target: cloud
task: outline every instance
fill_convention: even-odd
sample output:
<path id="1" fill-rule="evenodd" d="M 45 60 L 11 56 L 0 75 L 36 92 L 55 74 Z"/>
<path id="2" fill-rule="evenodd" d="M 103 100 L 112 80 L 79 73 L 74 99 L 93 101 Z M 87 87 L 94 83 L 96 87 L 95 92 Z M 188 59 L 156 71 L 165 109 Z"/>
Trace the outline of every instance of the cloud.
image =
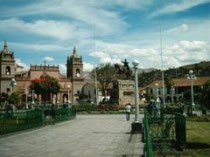
<path id="1" fill-rule="evenodd" d="M 93 70 L 94 66 L 95 65 L 90 64 L 92 63 L 83 62 L 83 71 L 88 71 L 89 72 Z"/>
<path id="2" fill-rule="evenodd" d="M 54 61 L 54 58 L 52 57 L 46 56 L 46 58 L 45 56 L 43 60 L 46 62 L 50 62 Z"/>
<path id="3" fill-rule="evenodd" d="M 17 68 L 16 71 L 18 72 L 22 71 L 26 71 L 29 70 L 30 67 L 28 65 L 21 61 L 21 59 L 17 58 L 16 57 L 15 62 L 17 67 L 15 68 Z M 21 66 L 23 68 L 18 68 L 18 66 Z"/>
<path id="4" fill-rule="evenodd" d="M 160 49 L 159 47 L 153 46 L 151 45 L 150 47 L 144 48 L 137 47 L 133 45 L 106 43 L 105 43 L 98 45 L 97 44 L 98 49 L 103 50 L 90 53 L 90 57 L 91 56 L 95 58 L 98 58 L 100 63 L 114 63 L 118 62 L 120 63 L 124 58 L 128 59 L 132 62 L 135 58 L 136 59 L 140 61 L 140 66 L 142 66 L 142 63 L 148 67 L 152 67 L 161 68 Z M 172 44 L 163 45 L 163 50 L 164 68 L 173 67 L 177 67 L 185 64 L 189 64 L 195 62 L 199 62 L 205 60 L 210 60 L 210 47 L 208 42 L 195 40 L 191 41 L 185 40 L 183 40 L 176 43 Z"/>
<path id="5" fill-rule="evenodd" d="M 82 23 L 84 27 L 84 25 L 92 27 L 95 25 L 96 31 L 103 35 L 108 34 L 119 32 L 124 28 L 128 26 L 126 22 L 121 17 L 119 13 L 115 11 L 111 11 L 104 6 L 107 2 L 105 1 L 102 3 L 94 1 L 89 2 L 85 1 L 86 2 L 80 1 L 73 1 L 65 0 L 61 1 L 55 0 L 46 0 L 38 3 L 34 3 L 20 7 L 16 7 L 15 9 L 9 8 L 2 8 L 1 16 L 6 17 L 22 16 L 39 15 L 49 15 L 65 17 L 69 18 L 73 21 L 78 23 Z M 35 28 L 36 33 L 37 33 L 52 32 L 46 35 L 52 34 L 52 36 L 57 37 L 64 39 L 68 38 L 69 32 L 73 32 L 76 30 L 69 30 L 72 26 L 62 23 L 51 21 L 46 22 L 42 21 L 37 21 L 31 25 L 35 27 L 39 26 L 46 27 L 42 30 L 36 31 Z M 117 4 L 121 4 L 125 6 L 125 3 L 120 0 Z M 58 31 L 61 29 L 68 33 L 66 34 L 62 32 Z M 133 4 L 129 6 L 134 6 Z M 48 27 L 50 27 L 49 29 L 48 31 Z M 55 32 L 51 31 L 54 30 Z M 109 26 L 112 25 L 112 27 Z M 58 34 L 61 33 L 61 35 Z M 130 4 L 132 3 L 127 3 Z"/>
<path id="6" fill-rule="evenodd" d="M 210 47 L 206 42 L 202 41 L 180 41 L 180 42 L 170 45 L 164 46 L 163 49 L 163 59 L 164 69 L 171 67 L 179 67 L 179 66 L 188 64 L 200 62 L 206 60 L 210 60 L 210 53 L 209 55 Z M 155 55 L 157 56 L 152 56 L 148 58 L 147 59 L 151 61 L 154 65 L 161 65 L 160 62 L 160 55 Z"/>
<path id="7" fill-rule="evenodd" d="M 51 44 L 37 44 L 33 43 L 35 44 L 23 43 L 13 42 L 9 42 L 10 47 L 14 48 L 12 49 L 17 49 L 26 50 L 43 52 L 44 51 L 67 51 L 71 48 L 63 46 L 54 44 L 55 43 Z"/>
<path id="8" fill-rule="evenodd" d="M 188 9 L 204 3 L 209 2 L 210 2 L 210 0 L 182 0 L 179 2 L 176 1 L 172 3 L 166 4 L 166 2 L 163 2 L 163 4 L 164 6 L 158 10 L 155 11 L 150 14 L 151 17 L 159 16 L 160 15 L 170 13 L 179 12 L 184 11 Z"/>
<path id="9" fill-rule="evenodd" d="M 121 59 L 119 57 L 112 55 L 109 54 L 105 52 L 99 51 L 95 51 L 97 52 L 93 52 L 89 54 L 91 56 L 95 58 L 98 58 L 100 63 L 102 64 L 109 63 L 113 64 L 117 63 L 121 63 Z"/>
<path id="10" fill-rule="evenodd" d="M 185 32 L 189 31 L 189 25 L 187 24 L 182 24 L 177 26 L 176 26 L 165 31 L 164 33 L 169 34 L 174 34 L 175 33 L 176 34 L 187 33 Z"/>
<path id="11" fill-rule="evenodd" d="M 15 33 L 16 32 L 31 33 L 37 35 L 45 36 L 55 38 L 61 40 L 65 40 L 80 36 L 83 34 L 83 37 L 86 33 L 85 31 L 81 31 L 82 33 L 81 35 L 77 29 L 77 25 L 76 24 L 72 22 L 72 23 L 62 21 L 46 20 L 35 20 L 31 22 L 26 22 L 17 18 L 11 18 L 9 19 L 1 20 L 0 23 L 0 27 L 2 31 L 6 31 L 10 30 Z"/>
<path id="12" fill-rule="evenodd" d="M 59 64 L 59 69 L 61 73 L 62 74 L 66 75 L 66 65 L 64 64 Z"/>

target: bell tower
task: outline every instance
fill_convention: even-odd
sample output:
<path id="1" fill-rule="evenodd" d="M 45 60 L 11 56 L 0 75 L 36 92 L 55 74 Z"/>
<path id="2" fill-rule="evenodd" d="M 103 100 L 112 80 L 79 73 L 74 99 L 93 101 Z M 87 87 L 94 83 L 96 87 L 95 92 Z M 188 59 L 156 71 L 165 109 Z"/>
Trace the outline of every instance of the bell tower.
<path id="1" fill-rule="evenodd" d="M 13 78 L 14 81 L 15 75 L 15 62 L 14 53 L 9 50 L 7 44 L 7 42 L 5 41 L 3 46 L 3 50 L 0 51 L 0 94 L 4 93 L 11 94 L 12 91 L 13 93 L 14 87 L 15 86 L 11 86 L 11 82 Z"/>
<path id="2" fill-rule="evenodd" d="M 81 92 L 81 90 L 83 86 L 84 82 L 83 71 L 83 64 L 82 57 L 78 56 L 76 48 L 74 46 L 72 55 L 69 57 L 67 57 L 67 78 L 69 78 L 71 80 L 72 84 L 72 96 L 73 100 L 72 101 L 73 103 L 77 103 L 79 97 L 78 96 Z"/>

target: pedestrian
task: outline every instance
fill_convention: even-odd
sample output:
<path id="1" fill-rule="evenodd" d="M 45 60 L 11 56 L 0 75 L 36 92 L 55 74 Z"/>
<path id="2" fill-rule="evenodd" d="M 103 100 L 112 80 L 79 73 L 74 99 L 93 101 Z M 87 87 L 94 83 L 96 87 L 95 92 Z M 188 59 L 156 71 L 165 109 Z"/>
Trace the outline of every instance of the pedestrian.
<path id="1" fill-rule="evenodd" d="M 125 107 L 126 115 L 126 120 L 129 121 L 130 119 L 131 106 L 129 102 L 128 105 L 127 103 Z"/>

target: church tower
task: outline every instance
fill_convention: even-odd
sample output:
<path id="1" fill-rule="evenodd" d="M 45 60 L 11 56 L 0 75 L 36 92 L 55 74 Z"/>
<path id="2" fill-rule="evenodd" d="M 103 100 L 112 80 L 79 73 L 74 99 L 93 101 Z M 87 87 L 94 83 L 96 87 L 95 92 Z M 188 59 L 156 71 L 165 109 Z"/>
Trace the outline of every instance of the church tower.
<path id="1" fill-rule="evenodd" d="M 7 44 L 6 40 L 4 43 L 3 49 L 4 50 L 0 51 L 0 94 L 5 93 L 10 94 L 14 91 L 15 79 L 14 81 L 15 75 L 15 62 L 14 53 L 9 50 Z"/>
<path id="2" fill-rule="evenodd" d="M 71 80 L 72 84 L 72 99 L 72 103 L 77 103 L 79 98 L 78 96 L 81 92 L 81 90 L 83 86 L 84 82 L 83 73 L 83 64 L 82 57 L 78 56 L 77 52 L 75 47 L 74 46 L 73 53 L 70 57 L 67 57 L 67 78 L 69 78 Z"/>

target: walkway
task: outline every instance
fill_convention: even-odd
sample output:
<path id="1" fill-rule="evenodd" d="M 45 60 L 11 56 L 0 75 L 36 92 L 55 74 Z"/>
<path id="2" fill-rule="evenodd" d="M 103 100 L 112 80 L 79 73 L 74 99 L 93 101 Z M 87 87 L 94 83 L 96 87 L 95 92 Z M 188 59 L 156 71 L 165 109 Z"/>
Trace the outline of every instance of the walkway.
<path id="1" fill-rule="evenodd" d="M 19 133 L 9 136 L 0 138 L 0 157 L 84 157 L 100 157 L 125 156 L 123 157 L 132 156 L 140 156 L 143 152 L 143 143 L 141 143 L 141 134 L 130 134 L 131 123 L 134 118 L 132 115 L 130 122 L 125 121 L 125 115 L 77 115 L 77 119 L 65 122 L 26 132 Z"/>

